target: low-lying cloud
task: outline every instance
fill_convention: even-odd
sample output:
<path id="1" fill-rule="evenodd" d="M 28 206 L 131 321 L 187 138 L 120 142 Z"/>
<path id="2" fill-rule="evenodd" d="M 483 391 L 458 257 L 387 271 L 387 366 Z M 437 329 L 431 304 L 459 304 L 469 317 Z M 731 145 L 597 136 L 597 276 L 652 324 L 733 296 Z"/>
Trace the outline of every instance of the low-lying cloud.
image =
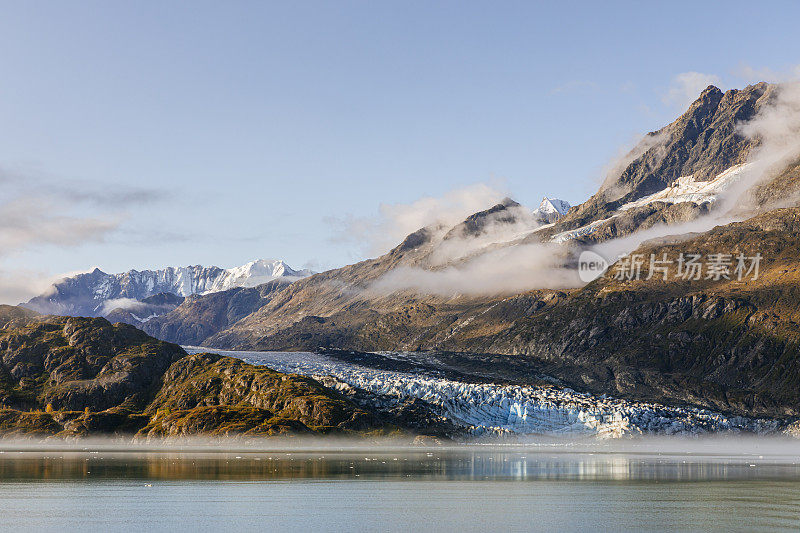
<path id="1" fill-rule="evenodd" d="M 460 295 L 497 295 L 518 293 L 538 288 L 549 288 L 554 289 L 574 287 L 579 283 L 577 272 L 568 267 L 570 260 L 569 250 L 562 246 L 547 244 L 522 244 L 491 250 L 462 263 L 435 270 L 404 267 L 393 269 L 374 283 L 369 289 L 380 294 L 408 290 L 423 294 L 430 294 L 453 297 Z"/>
<path id="2" fill-rule="evenodd" d="M 394 269 L 379 279 L 370 289 L 384 293 L 402 290 L 447 296 L 515 293 L 544 288 L 554 289 L 582 286 L 574 267 L 574 247 L 551 244 L 522 244 L 516 239 L 537 226 L 523 215 L 531 212 L 521 207 L 520 216 L 512 223 L 490 220 L 480 234 L 441 240 L 430 255 L 426 267 L 405 267 Z M 737 182 L 721 194 L 710 213 L 689 222 L 670 225 L 658 225 L 625 237 L 606 241 L 591 248 L 613 262 L 619 256 L 632 252 L 645 241 L 668 236 L 690 235 L 752 216 L 755 208 L 749 193 L 757 186 L 774 178 L 790 164 L 800 161 L 800 82 L 784 82 L 767 96 L 770 100 L 751 121 L 737 125 L 740 134 L 758 142 L 751 152 Z M 607 181 L 601 189 L 612 195 L 621 193 L 613 190 L 615 181 L 630 162 L 659 144 L 661 138 L 657 135 L 647 137 L 622 157 L 609 169 Z M 689 73 L 679 79 L 686 91 L 693 90 L 693 97 L 717 78 L 695 73 Z"/>
<path id="3" fill-rule="evenodd" d="M 363 248 L 363 252 L 373 255 L 380 255 L 399 243 L 408 235 L 424 227 L 442 226 L 448 229 L 474 213 L 488 208 L 500 202 L 506 195 L 494 187 L 481 182 L 465 187 L 453 190 L 440 197 L 427 196 L 409 204 L 380 204 L 378 215 L 371 217 L 361 217 L 349 216 L 338 218 L 330 218 L 326 221 L 334 227 L 333 242 L 348 242 L 355 243 Z"/>
<path id="4" fill-rule="evenodd" d="M 103 315 L 107 314 L 116 309 L 120 309 L 134 312 L 142 309 L 146 307 L 146 305 L 138 300 L 131 298 L 117 298 L 104 301 L 99 310 L 99 314 Z"/>

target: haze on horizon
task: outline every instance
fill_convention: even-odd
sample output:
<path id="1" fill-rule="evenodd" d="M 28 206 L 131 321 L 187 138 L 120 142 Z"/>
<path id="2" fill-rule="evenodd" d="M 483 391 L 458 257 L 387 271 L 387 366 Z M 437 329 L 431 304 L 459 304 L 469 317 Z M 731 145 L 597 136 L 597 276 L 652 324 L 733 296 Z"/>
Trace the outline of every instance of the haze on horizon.
<path id="1" fill-rule="evenodd" d="M 504 194 L 534 208 L 545 194 L 579 204 L 597 189 L 607 167 L 637 136 L 669 123 L 709 83 L 728 89 L 761 80 L 776 81 L 796 76 L 798 43 L 787 42 L 800 5 L 776 1 L 753 13 L 744 2 L 728 2 L 724 9 L 681 2 L 665 7 L 619 3 L 612 7 L 587 3 L 579 8 L 509 2 L 499 9 L 478 3 L 446 2 L 373 5 L 363 2 L 268 5 L 252 2 L 121 5 L 99 2 L 26 4 L 6 2 L 0 18 L 0 114 L 4 123 L 0 140 L 0 302 L 14 304 L 35 294 L 55 275 L 98 266 L 107 272 L 192 264 L 234 266 L 256 258 L 281 258 L 294 267 L 321 270 L 346 264 L 376 253 L 368 241 L 377 232 L 404 230 L 434 211 L 482 208 Z"/>

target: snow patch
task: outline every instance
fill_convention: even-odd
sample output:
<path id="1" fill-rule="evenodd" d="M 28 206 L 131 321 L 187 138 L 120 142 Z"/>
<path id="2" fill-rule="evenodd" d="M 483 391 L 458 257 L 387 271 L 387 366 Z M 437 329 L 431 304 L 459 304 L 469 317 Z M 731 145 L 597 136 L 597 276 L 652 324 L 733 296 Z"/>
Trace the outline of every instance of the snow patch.
<path id="1" fill-rule="evenodd" d="M 225 270 L 203 294 L 222 291 L 237 287 L 253 287 L 280 278 L 290 278 L 294 280 L 309 276 L 314 272 L 307 270 L 296 271 L 280 260 L 267 260 L 262 259 L 249 262 L 241 266 Z"/>
<path id="2" fill-rule="evenodd" d="M 677 178 L 674 182 L 664 189 L 635 201 L 629 202 L 619 207 L 617 212 L 606 218 L 595 221 L 575 229 L 562 232 L 555 235 L 551 238 L 551 242 L 558 244 L 588 235 L 594 232 L 597 228 L 628 210 L 659 202 L 671 204 L 690 202 L 698 204 L 713 203 L 717 201 L 722 193 L 738 181 L 744 174 L 749 164 L 741 164 L 730 167 L 709 181 L 696 181 L 692 175 Z"/>
<path id="3" fill-rule="evenodd" d="M 692 202 L 698 204 L 717 202 L 719 195 L 740 179 L 747 168 L 748 164 L 740 164 L 727 169 L 709 181 L 698 181 L 691 175 L 678 178 L 665 189 L 635 201 L 629 202 L 618 209 L 623 211 L 647 205 L 656 202 L 661 202 L 673 204 L 685 202 Z"/>

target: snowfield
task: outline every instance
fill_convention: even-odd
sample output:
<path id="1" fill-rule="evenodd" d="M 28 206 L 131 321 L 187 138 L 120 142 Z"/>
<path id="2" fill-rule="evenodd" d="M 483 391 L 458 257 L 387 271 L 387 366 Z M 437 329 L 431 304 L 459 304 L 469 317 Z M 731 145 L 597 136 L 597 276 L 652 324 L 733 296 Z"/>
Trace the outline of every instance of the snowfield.
<path id="1" fill-rule="evenodd" d="M 619 209 L 623 211 L 646 205 L 655 202 L 674 203 L 691 202 L 698 204 L 713 203 L 717 201 L 721 193 L 728 189 L 742 177 L 748 165 L 740 164 L 727 169 L 709 181 L 695 181 L 693 176 L 680 177 L 668 187 L 658 192 L 635 201 L 622 205 Z"/>
<path id="2" fill-rule="evenodd" d="M 698 205 L 705 204 L 713 204 L 718 201 L 721 195 L 744 176 L 749 164 L 739 164 L 731 167 L 722 172 L 712 180 L 706 181 L 696 181 L 692 175 L 680 177 L 667 187 L 653 194 L 625 204 L 619 207 L 617 211 L 609 217 L 595 221 L 583 226 L 556 234 L 551 238 L 551 242 L 559 244 L 591 234 L 599 227 L 629 210 L 658 202 L 672 204 L 691 202 Z"/>
<path id="3" fill-rule="evenodd" d="M 712 432 L 740 432 L 770 433 L 779 430 L 779 424 L 772 420 L 731 417 L 701 409 L 675 407 L 596 396 L 553 386 L 514 386 L 454 381 L 429 375 L 380 370 L 346 363 L 323 355 L 301 352 L 264 352 L 222 351 L 196 347 L 184 347 L 189 353 L 212 352 L 239 358 L 249 363 L 267 366 L 277 371 L 314 377 L 331 376 L 344 383 L 376 395 L 382 400 L 389 399 L 417 398 L 429 403 L 433 410 L 474 436 L 521 436 L 528 435 L 618 437 L 641 434 L 690 435 Z"/>

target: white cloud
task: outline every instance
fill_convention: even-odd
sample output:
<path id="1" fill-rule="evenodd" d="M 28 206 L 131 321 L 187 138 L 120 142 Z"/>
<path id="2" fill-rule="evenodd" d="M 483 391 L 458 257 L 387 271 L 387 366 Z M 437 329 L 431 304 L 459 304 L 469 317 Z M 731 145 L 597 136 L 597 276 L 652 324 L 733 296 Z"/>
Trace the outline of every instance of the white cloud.
<path id="1" fill-rule="evenodd" d="M 137 300 L 130 298 L 118 298 L 104 301 L 99 311 L 99 315 L 104 315 L 116 309 L 121 309 L 133 312 L 143 308 L 147 305 Z"/>
<path id="2" fill-rule="evenodd" d="M 743 64 L 733 70 L 733 75 L 749 84 L 757 83 L 763 81 L 772 83 L 789 82 L 795 80 L 800 79 L 800 65 L 793 66 L 780 70 L 775 70 L 768 67 L 757 68 L 747 64 Z"/>
<path id="3" fill-rule="evenodd" d="M 53 199 L 34 196 L 12 199 L 0 204 L 0 256 L 18 252 L 34 246 L 45 245 L 64 247 L 76 246 L 84 243 L 101 241 L 119 226 L 120 220 L 118 216 L 96 217 L 87 217 L 68 213 L 66 207 Z"/>
<path id="4" fill-rule="evenodd" d="M 711 85 L 720 85 L 722 80 L 716 75 L 691 71 L 678 74 L 674 77 L 666 94 L 662 97 L 662 101 L 666 104 L 683 110 L 696 99 L 704 89 Z"/>
<path id="5" fill-rule="evenodd" d="M 500 202 L 506 196 L 499 189 L 483 183 L 477 183 L 447 193 L 440 197 L 424 197 L 409 204 L 380 204 L 379 215 L 372 217 L 354 217 L 330 218 L 326 221 L 334 227 L 335 234 L 333 238 L 334 242 L 354 242 L 360 245 L 366 253 L 376 255 L 384 253 L 401 242 L 408 235 L 422 228 L 440 224 L 448 229 L 472 214 L 490 207 Z"/>
<path id="6" fill-rule="evenodd" d="M 578 286 L 580 282 L 575 269 L 570 268 L 570 250 L 565 246 L 546 244 L 528 244 L 511 246 L 493 249 L 459 264 L 436 270 L 402 267 L 394 269 L 377 280 L 368 290 L 378 294 L 407 290 L 421 294 L 432 294 L 445 296 L 470 295 L 492 295 L 513 294 L 539 288 L 559 289 Z"/>
<path id="7" fill-rule="evenodd" d="M 10 256 L 45 248 L 75 248 L 85 244 L 102 242 L 115 235 L 123 235 L 120 231 L 130 212 L 143 205 L 149 205 L 166 197 L 159 191 L 129 187 L 107 187 L 101 184 L 77 180 L 59 180 L 0 169 L 0 186 L 4 192 L 0 200 L 0 261 L 6 260 L 6 264 L 0 263 L 0 302 L 14 304 L 44 291 L 55 281 L 54 277 L 37 267 L 24 268 L 7 266 Z"/>

